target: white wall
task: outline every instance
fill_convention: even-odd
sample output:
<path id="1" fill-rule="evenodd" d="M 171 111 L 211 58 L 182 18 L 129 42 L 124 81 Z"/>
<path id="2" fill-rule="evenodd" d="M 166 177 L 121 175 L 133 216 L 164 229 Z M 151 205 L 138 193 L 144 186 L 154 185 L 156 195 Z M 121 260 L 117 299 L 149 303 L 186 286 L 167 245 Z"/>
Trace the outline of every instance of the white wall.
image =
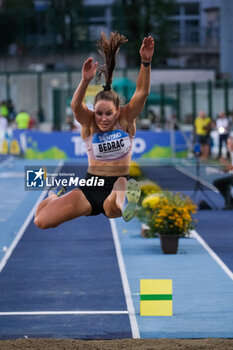
<path id="1" fill-rule="evenodd" d="M 152 69 L 151 74 L 151 85 L 168 84 L 180 83 L 201 82 L 207 82 L 208 80 L 215 81 L 215 69 Z M 139 67 L 138 70 L 132 69 L 127 70 L 127 75 L 130 80 L 136 81 L 138 75 Z"/>
<path id="2" fill-rule="evenodd" d="M 192 69 L 170 69 L 168 70 L 152 70 L 151 77 L 151 84 L 154 85 L 160 84 L 162 83 L 167 84 L 180 82 L 178 83 L 202 82 L 205 82 L 209 80 L 214 81 L 215 79 L 215 72 L 214 70 Z"/>

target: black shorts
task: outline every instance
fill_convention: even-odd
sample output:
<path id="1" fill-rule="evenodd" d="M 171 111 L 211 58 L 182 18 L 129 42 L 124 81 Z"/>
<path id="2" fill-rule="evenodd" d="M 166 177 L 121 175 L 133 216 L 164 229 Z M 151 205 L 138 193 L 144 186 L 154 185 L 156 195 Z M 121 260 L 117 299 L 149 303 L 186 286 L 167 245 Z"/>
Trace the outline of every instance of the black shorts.
<path id="1" fill-rule="evenodd" d="M 203 145 L 208 144 L 209 140 L 209 135 L 197 135 L 197 141 L 198 143 Z"/>
<path id="2" fill-rule="evenodd" d="M 93 186 L 89 185 L 81 186 L 79 188 L 84 194 L 88 201 L 91 205 L 92 209 L 92 212 L 87 216 L 92 215 L 97 215 L 103 213 L 105 216 L 105 210 L 104 212 L 103 204 L 105 200 L 109 195 L 111 192 L 115 182 L 116 182 L 119 177 L 124 177 L 128 180 L 129 179 L 129 175 L 116 176 L 98 176 L 87 172 L 85 179 L 87 180 L 93 178 L 94 176 Z M 94 185 L 95 182 L 97 184 L 100 179 L 104 179 L 104 186 L 103 186 Z"/>

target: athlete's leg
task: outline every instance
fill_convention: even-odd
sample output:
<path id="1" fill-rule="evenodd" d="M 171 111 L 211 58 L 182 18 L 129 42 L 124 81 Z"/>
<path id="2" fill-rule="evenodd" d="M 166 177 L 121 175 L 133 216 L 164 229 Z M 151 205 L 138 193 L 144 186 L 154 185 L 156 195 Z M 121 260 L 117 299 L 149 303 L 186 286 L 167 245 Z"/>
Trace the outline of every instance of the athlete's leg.
<path id="1" fill-rule="evenodd" d="M 127 183 L 126 195 L 128 203 L 127 204 L 122 213 L 122 216 L 125 221 L 130 221 L 134 216 L 135 211 L 137 206 L 137 204 L 140 198 L 141 190 L 139 185 L 137 181 L 132 178 Z"/>
<path id="2" fill-rule="evenodd" d="M 127 185 L 127 179 L 124 177 L 119 177 L 116 182 L 115 182 L 112 190 L 110 194 L 105 200 L 103 206 L 106 216 L 113 218 L 120 217 L 122 214 L 122 210 L 125 198 L 126 189 Z"/>
<path id="3" fill-rule="evenodd" d="M 76 189 L 69 192 L 60 197 L 58 197 L 53 193 L 50 194 L 50 196 L 40 203 L 37 209 L 35 216 L 34 222 L 36 226 L 43 229 L 55 227 L 64 222 L 75 218 L 84 215 L 89 215 L 92 209 L 90 204 L 83 193 L 80 189 Z"/>

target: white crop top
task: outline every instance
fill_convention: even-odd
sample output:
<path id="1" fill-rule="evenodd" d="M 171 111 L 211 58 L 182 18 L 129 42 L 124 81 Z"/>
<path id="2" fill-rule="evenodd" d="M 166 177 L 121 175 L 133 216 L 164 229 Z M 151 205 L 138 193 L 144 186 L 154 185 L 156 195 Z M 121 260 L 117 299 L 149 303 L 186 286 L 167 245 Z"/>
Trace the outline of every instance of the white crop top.
<path id="1" fill-rule="evenodd" d="M 116 129 L 107 132 L 103 132 L 99 130 L 84 140 L 88 154 L 92 159 L 104 161 L 121 159 L 127 157 L 131 153 L 134 136 L 130 135 L 125 131 L 124 131 L 117 121 Z"/>

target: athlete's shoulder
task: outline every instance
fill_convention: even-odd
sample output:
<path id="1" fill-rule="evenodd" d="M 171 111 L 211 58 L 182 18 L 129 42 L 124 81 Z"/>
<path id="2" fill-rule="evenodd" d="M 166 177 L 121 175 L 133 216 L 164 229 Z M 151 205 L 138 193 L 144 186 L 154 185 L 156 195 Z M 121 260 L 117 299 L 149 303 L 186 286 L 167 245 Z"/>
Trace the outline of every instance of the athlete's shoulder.
<path id="1" fill-rule="evenodd" d="M 128 118 L 123 115 L 122 117 L 120 113 L 120 116 L 118 118 L 118 125 L 120 125 L 123 131 L 127 132 L 129 135 L 134 136 L 136 132 L 136 124 L 135 120 L 128 120 L 126 119 Z"/>

